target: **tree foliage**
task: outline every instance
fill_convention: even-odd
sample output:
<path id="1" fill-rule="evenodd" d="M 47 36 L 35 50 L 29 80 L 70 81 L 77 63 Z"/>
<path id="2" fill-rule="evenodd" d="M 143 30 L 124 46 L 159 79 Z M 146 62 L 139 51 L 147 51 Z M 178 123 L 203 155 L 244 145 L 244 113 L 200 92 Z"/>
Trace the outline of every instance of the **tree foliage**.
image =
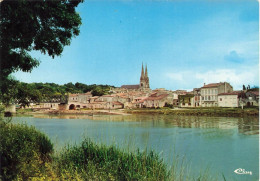
<path id="1" fill-rule="evenodd" d="M 1 81 L 0 79 L 0 102 L 1 102 L 6 105 L 15 101 L 18 91 L 18 84 L 19 82 L 12 77 L 10 76 L 8 76 L 3 82 L 3 80 Z"/>
<path id="2" fill-rule="evenodd" d="M 4 0 L 0 2 L 0 10 L 1 14 L 0 19 L 0 93 L 0 102 L 7 104 L 13 101 L 15 92 L 19 90 L 19 97 L 23 97 L 25 105 L 28 96 L 35 98 L 34 94 L 37 95 L 37 91 L 32 94 L 32 90 L 25 92 L 26 89 L 18 89 L 17 82 L 9 77 L 10 74 L 19 70 L 26 72 L 30 72 L 33 68 L 38 66 L 40 62 L 29 54 L 32 51 L 39 51 L 44 54 L 47 54 L 53 58 L 62 54 L 64 46 L 69 45 L 73 36 L 79 35 L 79 28 L 81 24 L 81 19 L 78 13 L 76 13 L 75 9 L 82 0 L 47 0 L 49 1 L 41 0 L 36 1 L 18 0 L 14 1 Z M 50 90 L 45 90 L 46 94 L 53 92 Z"/>
<path id="3" fill-rule="evenodd" d="M 6 93 L 4 93 L 1 101 L 7 104 L 13 103 L 17 103 L 24 107 L 29 105 L 32 102 L 36 102 L 34 103 L 40 102 L 45 98 L 51 98 L 59 96 L 63 96 L 70 93 L 85 93 L 91 91 L 94 96 L 99 96 L 110 93 L 109 92 L 111 87 L 115 87 L 114 86 L 104 85 L 95 85 L 97 84 L 87 85 L 82 83 L 78 83 L 78 82 L 74 84 L 72 83 L 71 82 L 63 85 L 59 85 L 54 83 L 28 83 L 20 82 L 12 78 L 8 78 L 8 82 L 6 80 L 4 83 L 8 83 L 11 88 L 13 89 L 9 89 L 2 91 Z"/>
<path id="4" fill-rule="evenodd" d="M 73 36 L 79 35 L 79 27 L 81 23 L 81 19 L 78 13 L 76 13 L 75 9 L 82 0 L 61 0 L 57 1 L 55 0 L 43 1 L 45 0 L 33 1 L 21 0 L 13 1 L 3 0 L 0 4 L 1 11 L 0 22 L 1 29 L 0 30 L 0 38 L 1 59 L 0 64 L 1 70 L 0 74 L 4 77 L 6 77 L 11 73 L 15 71 L 20 70 L 28 72 L 32 70 L 32 68 L 39 65 L 39 61 L 31 56 L 29 52 L 33 50 L 39 51 L 54 58 L 62 53 L 64 46 L 69 45 Z"/>

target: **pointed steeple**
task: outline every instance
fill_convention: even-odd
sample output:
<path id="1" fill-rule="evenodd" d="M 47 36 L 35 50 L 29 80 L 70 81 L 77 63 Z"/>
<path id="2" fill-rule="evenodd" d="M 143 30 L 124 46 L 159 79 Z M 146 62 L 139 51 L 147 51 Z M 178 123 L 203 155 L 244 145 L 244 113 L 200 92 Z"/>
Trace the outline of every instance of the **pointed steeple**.
<path id="1" fill-rule="evenodd" d="M 148 77 L 147 65 L 146 63 L 145 74 L 145 78 L 149 78 Z"/>
<path id="2" fill-rule="evenodd" d="M 145 78 L 144 77 L 144 73 L 143 62 L 142 64 L 142 68 L 141 75 L 141 79 Z"/>

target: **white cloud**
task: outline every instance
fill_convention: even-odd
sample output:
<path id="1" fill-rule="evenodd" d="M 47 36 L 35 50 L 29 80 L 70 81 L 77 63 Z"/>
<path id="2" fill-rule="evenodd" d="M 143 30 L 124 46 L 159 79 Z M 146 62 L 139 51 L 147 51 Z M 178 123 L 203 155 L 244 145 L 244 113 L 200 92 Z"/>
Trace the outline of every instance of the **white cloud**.
<path id="1" fill-rule="evenodd" d="M 175 89 L 177 89 L 180 87 L 184 87 L 185 89 L 189 89 L 199 87 L 201 87 L 205 82 L 206 84 L 211 83 L 224 82 L 224 81 L 228 82 L 232 85 L 235 90 L 241 89 L 243 84 L 252 86 L 254 85 L 258 85 L 259 79 L 259 75 L 258 68 L 257 66 L 252 68 L 246 67 L 242 70 L 228 69 L 220 69 L 212 70 L 204 72 L 192 71 L 181 71 L 173 73 L 166 73 L 165 76 L 169 79 L 171 79 L 174 85 Z"/>
<path id="2" fill-rule="evenodd" d="M 249 85 L 258 84 L 258 71 L 255 70 L 257 69 L 247 69 L 239 71 L 237 71 L 233 69 L 217 69 L 219 70 L 205 72 L 203 73 L 196 73 L 195 76 L 196 79 L 199 79 L 206 83 L 212 83 L 216 82 L 225 81 L 231 83 L 235 89 L 241 89 L 241 85 L 244 84 L 251 84 Z"/>

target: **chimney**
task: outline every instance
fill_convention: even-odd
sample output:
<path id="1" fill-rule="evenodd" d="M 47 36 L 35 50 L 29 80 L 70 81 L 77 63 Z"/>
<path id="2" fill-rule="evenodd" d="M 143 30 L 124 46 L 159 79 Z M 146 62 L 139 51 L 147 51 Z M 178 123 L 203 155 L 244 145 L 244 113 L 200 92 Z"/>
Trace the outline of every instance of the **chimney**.
<path id="1" fill-rule="evenodd" d="M 204 87 L 206 85 L 204 82 Z"/>

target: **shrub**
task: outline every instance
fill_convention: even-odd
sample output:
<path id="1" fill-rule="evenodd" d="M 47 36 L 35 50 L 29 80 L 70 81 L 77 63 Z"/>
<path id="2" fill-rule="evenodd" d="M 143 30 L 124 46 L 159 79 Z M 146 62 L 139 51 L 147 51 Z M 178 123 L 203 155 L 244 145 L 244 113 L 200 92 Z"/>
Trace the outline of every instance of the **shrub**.
<path id="1" fill-rule="evenodd" d="M 21 124 L 16 125 L 8 123 L 10 124 L 1 124 L 0 131 L 0 175 L 2 180 L 11 180 L 16 178 L 19 173 L 25 181 L 29 176 L 36 174 L 35 169 L 39 169 L 40 165 L 50 158 L 50 154 L 53 150 L 53 145 L 50 141 L 48 137 L 42 133 L 36 130 L 34 127 Z"/>

